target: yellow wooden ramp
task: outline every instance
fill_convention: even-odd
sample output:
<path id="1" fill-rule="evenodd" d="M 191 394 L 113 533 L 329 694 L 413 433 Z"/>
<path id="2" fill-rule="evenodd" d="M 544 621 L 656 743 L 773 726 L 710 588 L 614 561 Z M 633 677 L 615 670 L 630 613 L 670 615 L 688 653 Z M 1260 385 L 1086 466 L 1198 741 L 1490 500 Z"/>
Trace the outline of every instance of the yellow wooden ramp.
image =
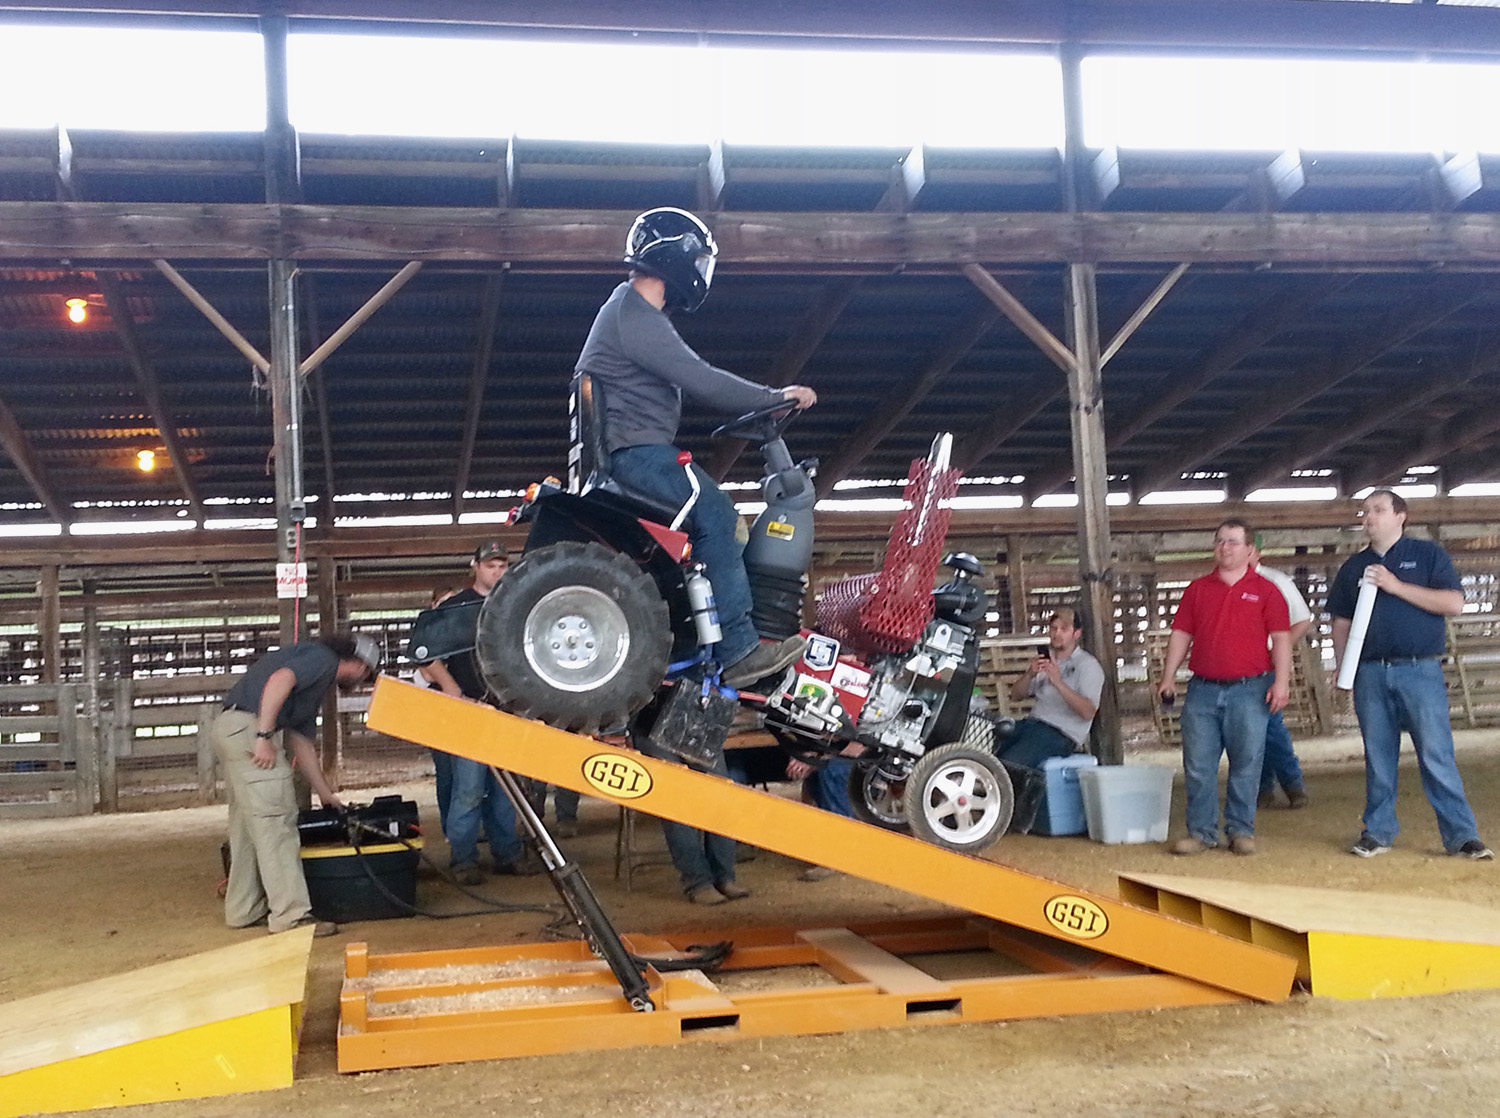
<path id="1" fill-rule="evenodd" d="M 1164 875 L 1121 874 L 1121 899 L 1245 940 L 1268 946 L 1298 959 L 1298 976 L 1315 994 L 1343 999 L 1390 997 L 1500 987 L 1500 912 L 1462 902 L 1431 898 Z"/>
<path id="2" fill-rule="evenodd" d="M 0 1118 L 231 1094 L 291 1085 L 313 928 L 307 927 L 275 935 L 259 935 L 244 943 L 0 1005 Z"/>
<path id="3" fill-rule="evenodd" d="M 1289 994 L 1295 965 L 1289 956 L 1100 895 L 1094 895 L 1005 865 L 948 851 L 914 839 L 714 777 L 499 712 L 487 705 L 446 697 L 439 692 L 381 677 L 367 713 L 373 730 L 470 757 L 518 773 L 880 883 L 1045 936 L 1249 998 L 1278 1001 Z"/>

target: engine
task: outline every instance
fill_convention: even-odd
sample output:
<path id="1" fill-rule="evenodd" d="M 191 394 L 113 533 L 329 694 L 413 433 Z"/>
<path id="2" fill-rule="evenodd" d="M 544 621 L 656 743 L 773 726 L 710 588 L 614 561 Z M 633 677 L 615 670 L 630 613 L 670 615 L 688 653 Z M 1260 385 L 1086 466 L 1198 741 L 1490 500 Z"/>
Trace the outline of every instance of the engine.
<path id="1" fill-rule="evenodd" d="M 932 725 L 942 708 L 955 672 L 961 667 L 975 634 L 971 628 L 949 620 L 937 619 L 928 624 L 916 646 L 909 653 L 880 655 L 870 665 L 872 675 L 869 697 L 860 712 L 853 737 L 865 743 L 916 756 L 922 755 Z"/>

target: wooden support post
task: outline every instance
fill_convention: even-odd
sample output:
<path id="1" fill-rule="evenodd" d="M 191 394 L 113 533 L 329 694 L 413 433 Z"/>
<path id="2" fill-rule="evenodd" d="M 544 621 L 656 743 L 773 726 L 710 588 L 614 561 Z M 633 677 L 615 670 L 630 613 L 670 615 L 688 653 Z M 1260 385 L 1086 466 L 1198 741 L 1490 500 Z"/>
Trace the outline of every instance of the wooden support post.
<path id="1" fill-rule="evenodd" d="M 80 742 L 79 768 L 83 768 L 86 758 L 88 767 L 89 781 L 87 792 L 90 811 L 94 810 L 101 800 L 100 782 L 101 752 L 107 746 L 108 736 L 101 722 L 100 689 L 102 685 L 98 620 L 98 609 L 92 598 L 95 587 L 92 582 L 86 581 L 81 585 L 85 602 L 81 638 L 82 672 L 82 698 L 86 741 Z"/>
<path id="2" fill-rule="evenodd" d="M 1102 379 L 1095 265 L 1075 262 L 1067 270 L 1067 335 L 1074 359 L 1067 370 L 1073 458 L 1078 507 L 1077 523 L 1081 593 L 1087 614 L 1089 646 L 1105 671 L 1105 682 L 1091 733 L 1096 753 L 1103 764 L 1124 763 L 1118 707 L 1117 658 L 1114 635 L 1114 607 L 1110 576 L 1110 535 Z M 1066 43 L 1061 52 L 1065 120 L 1064 201 L 1070 213 L 1083 209 L 1087 151 L 1083 144 L 1081 72 L 1081 47 Z"/>
<path id="3" fill-rule="evenodd" d="M 339 713 L 336 687 L 326 694 L 323 703 L 323 728 L 319 750 L 320 764 L 332 788 L 340 788 L 339 777 L 342 767 L 342 752 L 344 743 L 343 720 Z M 317 566 L 317 578 L 319 621 L 318 632 L 320 637 L 329 637 L 339 630 L 336 562 L 330 557 L 321 557 Z"/>
<path id="4" fill-rule="evenodd" d="M 1029 614 L 1021 536 L 1009 534 L 1006 538 L 1007 578 L 1012 632 L 1020 633 L 1029 632 Z"/>
<path id="5" fill-rule="evenodd" d="M 41 683 L 58 683 L 61 679 L 60 589 L 59 568 L 54 564 L 40 567 L 37 586 L 38 606 L 37 622 L 41 656 Z"/>

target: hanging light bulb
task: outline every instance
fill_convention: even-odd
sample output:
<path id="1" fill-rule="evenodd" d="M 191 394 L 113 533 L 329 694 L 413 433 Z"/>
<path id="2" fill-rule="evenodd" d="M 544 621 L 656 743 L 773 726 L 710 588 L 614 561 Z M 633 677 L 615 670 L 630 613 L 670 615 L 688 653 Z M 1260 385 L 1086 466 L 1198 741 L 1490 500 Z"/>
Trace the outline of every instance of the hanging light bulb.
<path id="1" fill-rule="evenodd" d="M 87 301 L 82 298 L 73 298 L 66 301 L 67 312 L 69 320 L 75 324 L 82 324 L 87 318 Z"/>
<path id="2" fill-rule="evenodd" d="M 139 469 L 144 472 L 150 472 L 154 470 L 156 465 L 156 460 L 155 452 L 151 450 L 142 450 L 137 453 L 137 464 Z"/>

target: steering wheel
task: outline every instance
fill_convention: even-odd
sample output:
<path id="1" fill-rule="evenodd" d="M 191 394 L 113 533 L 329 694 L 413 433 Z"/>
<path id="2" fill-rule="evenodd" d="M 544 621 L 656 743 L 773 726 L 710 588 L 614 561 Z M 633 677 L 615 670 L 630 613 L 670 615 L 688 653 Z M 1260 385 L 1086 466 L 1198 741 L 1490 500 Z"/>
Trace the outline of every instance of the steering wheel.
<path id="1" fill-rule="evenodd" d="M 744 414 L 718 427 L 711 432 L 711 438 L 730 436 L 757 439 L 765 441 L 779 437 L 800 409 L 796 399 L 785 398 L 774 403 Z"/>

